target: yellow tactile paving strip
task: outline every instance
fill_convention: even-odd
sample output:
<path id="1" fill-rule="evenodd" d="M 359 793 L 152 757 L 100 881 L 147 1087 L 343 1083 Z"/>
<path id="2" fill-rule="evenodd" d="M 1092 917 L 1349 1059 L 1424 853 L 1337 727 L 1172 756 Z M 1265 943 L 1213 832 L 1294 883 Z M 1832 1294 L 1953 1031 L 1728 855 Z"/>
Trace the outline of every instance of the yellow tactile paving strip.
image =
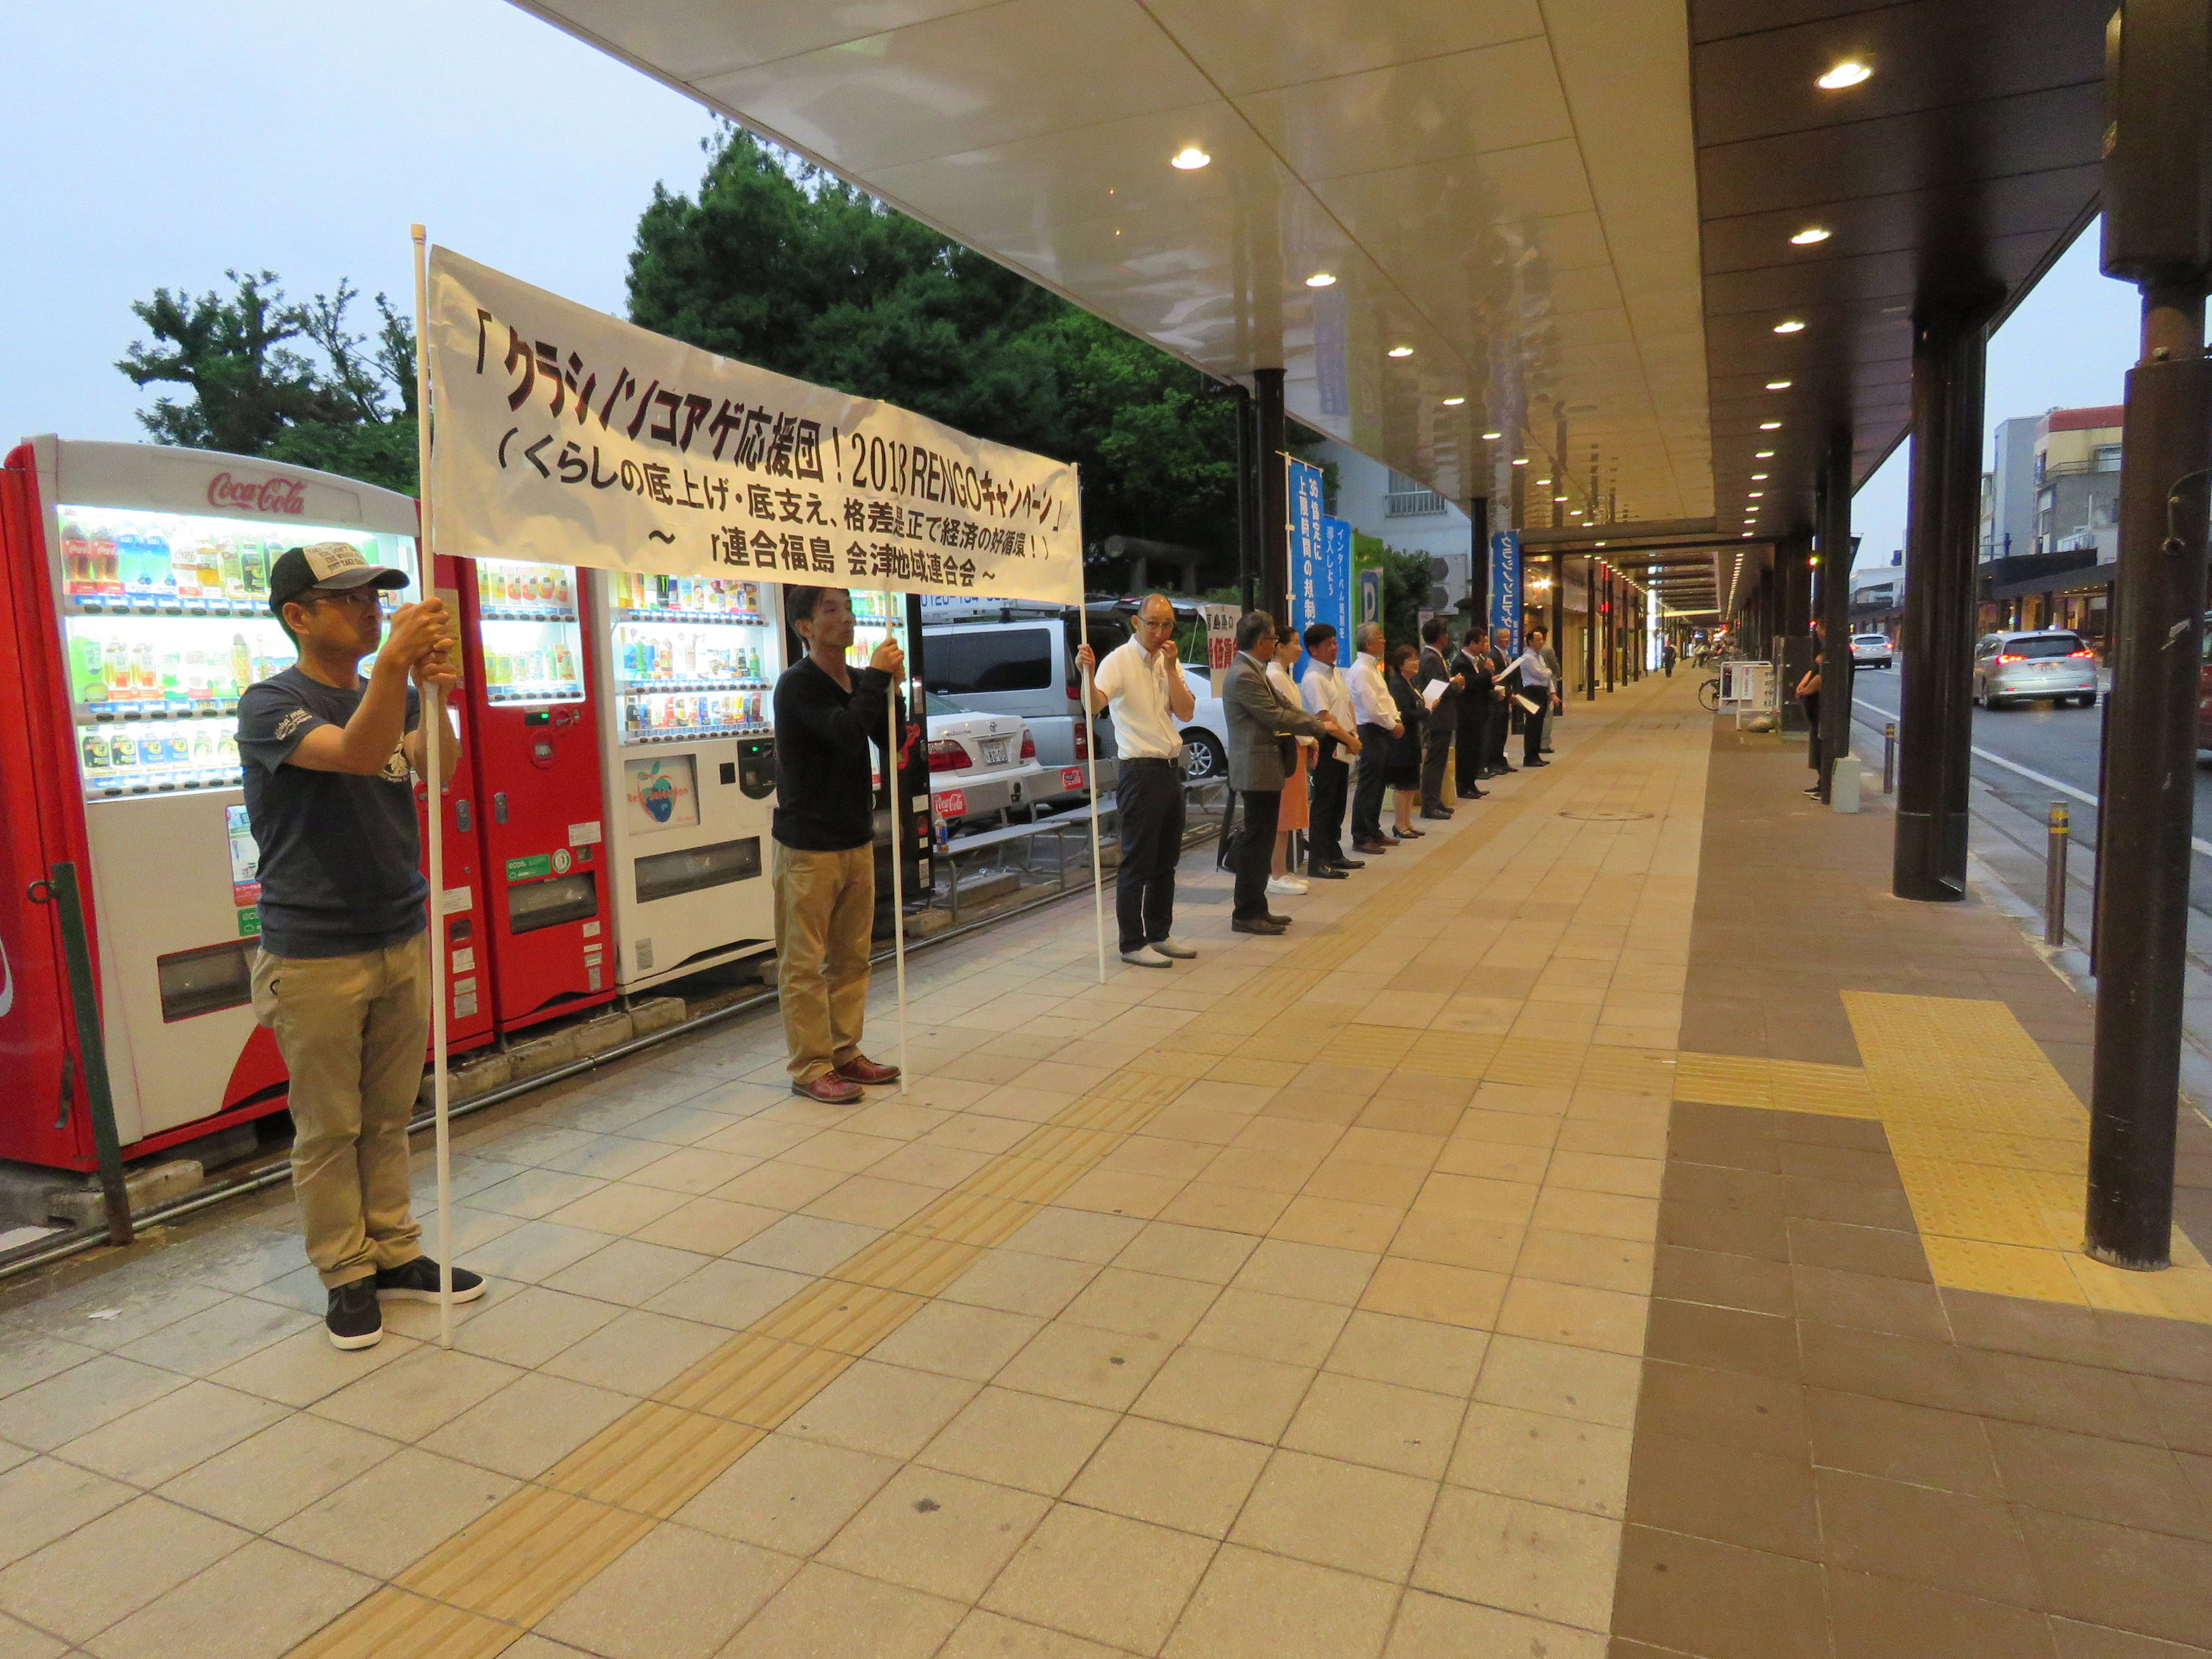
<path id="1" fill-rule="evenodd" d="M 1676 1099 L 1875 1119 L 1882 1122 L 1936 1283 L 1946 1286 L 2212 1324 L 2212 1267 L 2179 1228 L 2172 1233 L 2173 1267 L 2161 1273 L 2132 1273 L 2099 1264 L 2081 1250 L 2088 1121 L 2082 1105 L 2008 1007 L 2000 1001 L 1849 992 L 1843 996 L 1864 1063 L 1862 1068 L 1685 1052 L 1674 1067 Z"/>
<path id="2" fill-rule="evenodd" d="M 532 1625 L 700 1492 L 994 1247 L 1003 1243 L 1203 1076 L 1249 1083 L 1264 1066 L 1313 1061 L 1560 1087 L 1579 1080 L 1663 1096 L 1669 1088 L 1671 1051 L 1352 1024 L 1306 1000 L 1328 974 L 1374 944 L 1509 823 L 1571 786 L 1579 767 L 1570 763 L 1443 843 L 1326 933 L 1301 942 L 1237 990 L 1233 1007 L 1200 1013 L 1176 1032 L 1176 1048 L 1144 1049 L 1022 1140 L 738 1334 L 292 1652 L 292 1659 L 489 1659 L 523 1638 Z M 1579 744 L 1578 762 L 1601 750 L 1611 728 Z"/>

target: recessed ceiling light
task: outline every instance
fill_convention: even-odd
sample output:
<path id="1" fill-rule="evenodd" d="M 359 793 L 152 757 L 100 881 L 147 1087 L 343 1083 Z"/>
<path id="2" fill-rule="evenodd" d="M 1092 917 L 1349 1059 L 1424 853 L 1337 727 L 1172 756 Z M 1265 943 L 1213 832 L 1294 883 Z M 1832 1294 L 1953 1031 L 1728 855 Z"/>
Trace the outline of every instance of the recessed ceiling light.
<path id="1" fill-rule="evenodd" d="M 1570 498 L 1565 495 L 1555 495 L 1553 499 L 1555 503 L 1565 504 Z"/>
<path id="2" fill-rule="evenodd" d="M 1807 325 L 1802 319 L 1790 319 L 1774 325 L 1773 331 L 1778 334 L 1792 334 L 1803 331 Z"/>
<path id="3" fill-rule="evenodd" d="M 1467 399 L 1462 396 L 1447 398 L 1441 400 L 1443 406 L 1449 407 L 1455 407 L 1463 404 Z"/>
<path id="4" fill-rule="evenodd" d="M 1777 421 L 1760 423 L 1759 430 L 1765 431 L 1778 430 L 1781 428 L 1782 422 Z"/>
<path id="5" fill-rule="evenodd" d="M 1186 147 L 1171 158 L 1171 165 L 1177 169 L 1189 171 L 1202 168 L 1209 164 L 1212 159 L 1210 155 L 1194 145 Z"/>
<path id="6" fill-rule="evenodd" d="M 1765 389 L 1771 391 L 1778 391 L 1788 389 L 1795 383 L 1790 379 L 1780 379 L 1765 383 Z"/>
<path id="7" fill-rule="evenodd" d="M 1817 78 L 1816 85 L 1822 89 L 1838 90 L 1859 85 L 1869 79 L 1873 72 L 1869 65 L 1860 60 L 1846 58 Z"/>
<path id="8" fill-rule="evenodd" d="M 1776 452 L 1770 450 L 1768 451 L 1755 452 L 1754 459 L 1770 459 L 1775 456 Z"/>
<path id="9" fill-rule="evenodd" d="M 1521 457 L 1513 459 L 1511 465 L 1516 466 L 1525 466 L 1529 464 L 1528 458 Z"/>
<path id="10" fill-rule="evenodd" d="M 1747 492 L 1747 499 L 1759 499 L 1763 497 L 1764 491 Z"/>
<path id="11" fill-rule="evenodd" d="M 1480 434 L 1483 441 L 1497 441 L 1502 439 L 1502 432 L 1490 431 Z"/>
<path id="12" fill-rule="evenodd" d="M 1763 472 L 1758 474 L 1751 475 L 1753 482 L 1762 482 L 1767 480 L 1770 475 Z"/>
<path id="13" fill-rule="evenodd" d="M 1547 477 L 1534 480 L 1540 487 L 1549 487 L 1553 483 L 1553 479 Z"/>
<path id="14" fill-rule="evenodd" d="M 1316 271 L 1305 279 L 1305 285 L 1313 289 L 1323 289 L 1334 284 L 1336 279 L 1333 274 L 1326 271 Z"/>
<path id="15" fill-rule="evenodd" d="M 1741 533 L 1744 538 L 1751 538 L 1754 533 L 1750 531 L 1747 531 Z M 1740 558 L 1738 562 L 1740 565 Z"/>
<path id="16" fill-rule="evenodd" d="M 1801 246 L 1816 245 L 1829 239 L 1832 233 L 1824 227 L 1814 226 L 1806 228 L 1793 235 L 1790 240 L 1793 245 Z"/>
<path id="17" fill-rule="evenodd" d="M 1413 347 L 1401 344 L 1389 349 L 1386 355 L 1393 359 L 1401 359 L 1413 356 Z"/>

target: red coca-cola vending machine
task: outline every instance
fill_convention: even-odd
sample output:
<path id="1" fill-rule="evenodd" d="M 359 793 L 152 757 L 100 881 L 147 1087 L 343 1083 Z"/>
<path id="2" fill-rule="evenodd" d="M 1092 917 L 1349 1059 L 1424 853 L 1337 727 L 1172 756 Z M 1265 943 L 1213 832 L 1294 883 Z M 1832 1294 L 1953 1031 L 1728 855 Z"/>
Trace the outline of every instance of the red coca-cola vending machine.
<path id="1" fill-rule="evenodd" d="M 269 564 L 283 549 L 322 539 L 351 542 L 368 561 L 415 572 L 416 507 L 411 497 L 328 474 L 210 452 L 36 438 L 12 451 L 0 476 L 0 686 L 12 717 L 0 722 L 0 1158 L 89 1170 L 95 1164 L 57 918 L 27 895 L 56 860 L 74 860 L 85 894 L 117 1128 L 126 1157 L 142 1157 L 283 1108 L 287 1078 L 272 1038 L 252 1017 L 250 977 L 258 931 L 258 855 L 246 819 L 235 739 L 235 702 L 246 686 L 290 665 L 295 652 L 266 605 Z M 456 1013 L 454 1046 L 488 1038 L 490 1022 L 473 1009 Z M 446 921 L 474 931 L 473 894 L 448 889 Z M 481 857 L 467 836 L 448 834 L 448 869 L 471 867 Z M 453 831 L 465 785 L 459 779 L 443 817 Z"/>
<path id="2" fill-rule="evenodd" d="M 475 754 L 492 1019 L 507 1034 L 611 1000 L 617 993 L 604 841 L 598 692 L 583 641 L 579 574 L 574 568 L 515 559 L 460 560 L 470 746 Z"/>

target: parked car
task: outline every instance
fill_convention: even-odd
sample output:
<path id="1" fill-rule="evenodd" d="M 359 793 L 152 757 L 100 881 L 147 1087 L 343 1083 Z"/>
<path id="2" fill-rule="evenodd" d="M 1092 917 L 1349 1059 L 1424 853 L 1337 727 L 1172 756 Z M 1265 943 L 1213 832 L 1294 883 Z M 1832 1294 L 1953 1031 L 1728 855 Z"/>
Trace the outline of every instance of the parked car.
<path id="1" fill-rule="evenodd" d="M 1038 761 L 1035 738 L 1021 717 L 973 708 L 957 697 L 933 696 L 926 725 L 933 807 L 939 821 L 951 829 L 1000 816 L 1043 798 L 1047 771 Z"/>
<path id="2" fill-rule="evenodd" d="M 2046 699 L 2078 702 L 2084 708 L 2095 706 L 2100 690 L 2095 653 L 2071 629 L 2043 629 L 2032 631 L 1996 633 L 1984 636 L 1977 645 L 1972 672 L 1972 695 L 1977 703 L 1993 710 L 2023 702 Z"/>
<path id="3" fill-rule="evenodd" d="M 1850 641 L 1851 659 L 1855 667 L 1885 668 L 1892 666 L 1893 659 L 1892 644 L 1887 636 L 1879 633 L 1863 633 L 1852 635 Z"/>
<path id="4" fill-rule="evenodd" d="M 1017 717 L 1026 723 L 1045 775 L 1037 785 L 1047 805 L 1069 804 L 1084 797 L 1085 736 L 1075 649 L 1080 640 L 1080 619 L 1073 607 L 964 599 L 930 599 L 923 600 L 922 672 L 932 707 L 953 697 L 964 710 Z M 1130 637 L 1127 620 L 1112 605 L 1086 606 L 1091 643 L 1100 658 Z M 1115 774 L 1111 717 L 1101 714 L 1092 723 L 1098 744 L 1098 785 L 1102 793 L 1111 794 Z"/>

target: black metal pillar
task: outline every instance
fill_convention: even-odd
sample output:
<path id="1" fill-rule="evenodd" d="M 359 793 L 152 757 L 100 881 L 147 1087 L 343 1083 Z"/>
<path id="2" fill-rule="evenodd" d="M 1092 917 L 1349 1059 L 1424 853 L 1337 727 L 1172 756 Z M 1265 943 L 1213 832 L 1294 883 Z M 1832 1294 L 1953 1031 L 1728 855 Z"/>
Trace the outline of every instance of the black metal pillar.
<path id="1" fill-rule="evenodd" d="M 2212 9 L 2204 0 L 2130 0 L 2109 33 L 2103 270 L 2142 289 L 2141 359 L 2127 377 L 2112 641 L 2113 683 L 2106 708 L 2099 833 L 2098 959 L 2085 1248 L 2094 1259 L 2128 1269 L 2160 1269 L 2170 1263 L 2190 874 L 2196 709 L 2207 574 L 2207 500 L 2212 469 L 2212 366 L 2204 356 L 2205 296 L 2212 261 L 2212 118 L 2203 90 L 2212 74 Z"/>
<path id="2" fill-rule="evenodd" d="M 1559 659 L 1563 676 L 1565 665 L 1563 641 L 1565 554 L 1555 551 L 1551 556 L 1551 601 L 1548 627 L 1550 648 Z M 1563 684 L 1555 689 L 1564 697 L 1566 688 Z"/>
<path id="3" fill-rule="evenodd" d="M 1255 372 L 1257 421 L 1260 545 L 1259 586 L 1260 605 L 1281 623 L 1288 615 L 1289 569 L 1285 449 L 1287 442 L 1284 407 L 1284 370 L 1264 368 Z"/>
<path id="4" fill-rule="evenodd" d="M 1852 690 L 1849 623 L 1849 592 L 1851 557 L 1850 512 L 1852 494 L 1853 435 L 1849 427 L 1838 427 L 1831 434 L 1822 459 L 1819 485 L 1819 611 L 1825 634 L 1820 736 L 1825 765 L 1820 781 L 1824 802 L 1831 799 L 1835 766 L 1850 754 Z"/>
<path id="5" fill-rule="evenodd" d="M 1490 499 L 1478 496 L 1471 498 L 1467 505 L 1471 529 L 1468 601 L 1468 625 L 1487 629 L 1490 608 Z M 1340 660 L 1348 661 L 1350 658 L 1340 653 Z"/>
<path id="6" fill-rule="evenodd" d="M 1599 609 L 1599 562 L 1594 556 L 1585 556 L 1585 624 L 1583 634 L 1583 687 L 1584 702 L 1595 701 L 1596 692 L 1599 629 L 1601 619 Z"/>
<path id="7" fill-rule="evenodd" d="M 1258 590 L 1260 541 L 1256 414 L 1251 392 L 1241 386 L 1235 388 L 1237 447 L 1237 482 L 1238 587 L 1239 607 L 1245 611 L 1255 608 Z"/>
<path id="8" fill-rule="evenodd" d="M 1915 319 L 1906 574 L 1893 891 L 1902 899 L 1954 902 L 1965 897 L 1972 705 L 1970 701 L 1985 355 L 1985 313 L 1926 312 Z"/>
<path id="9" fill-rule="evenodd" d="M 1612 567 L 1608 564 L 1604 568 L 1605 600 L 1603 613 L 1604 634 L 1604 670 L 1605 689 L 1609 695 L 1614 690 L 1617 650 L 1618 586 Z"/>

